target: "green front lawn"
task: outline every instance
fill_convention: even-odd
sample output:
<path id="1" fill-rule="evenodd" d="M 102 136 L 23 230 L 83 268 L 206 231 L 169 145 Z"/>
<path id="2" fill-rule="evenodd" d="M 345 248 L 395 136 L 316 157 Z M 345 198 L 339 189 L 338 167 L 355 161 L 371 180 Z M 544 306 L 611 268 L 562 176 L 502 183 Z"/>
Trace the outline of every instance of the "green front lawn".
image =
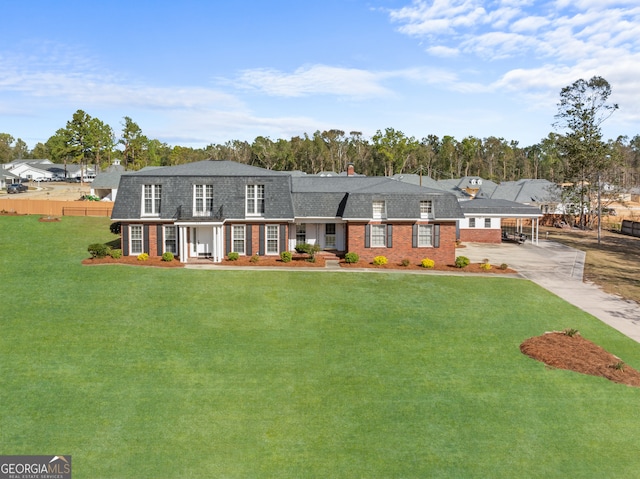
<path id="1" fill-rule="evenodd" d="M 520 354 L 518 345 L 529 336 L 571 327 L 640 370 L 640 345 L 528 281 L 501 278 L 451 277 L 433 275 L 161 269 L 124 266 L 81 266 L 88 244 L 113 240 L 106 219 L 63 217 L 59 223 L 38 223 L 36 216 L 0 217 L 0 278 L 2 305 L 0 316 L 0 454 L 72 454 L 74 478 L 392 478 L 635 477 L 640 466 L 635 447 L 640 430 L 637 414 L 640 391 L 602 379 L 549 368 Z"/>

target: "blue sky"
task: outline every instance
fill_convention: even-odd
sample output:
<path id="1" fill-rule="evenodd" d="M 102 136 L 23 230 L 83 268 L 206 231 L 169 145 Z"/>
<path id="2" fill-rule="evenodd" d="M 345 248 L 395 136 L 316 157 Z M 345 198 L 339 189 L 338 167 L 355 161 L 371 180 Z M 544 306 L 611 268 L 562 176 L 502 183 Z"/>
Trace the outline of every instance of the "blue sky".
<path id="1" fill-rule="evenodd" d="M 600 75 L 609 81 L 620 109 L 602 126 L 605 138 L 640 135 L 640 6 L 636 0 L 495 0 L 312 0 L 280 1 L 248 0 L 64 1 L 6 0 L 3 4 L 3 25 L 0 37 L 0 131 L 22 139 L 31 147 L 48 139 L 80 109 L 110 125 L 119 136 L 125 115 L 137 123 L 146 136 L 174 145 L 199 147 L 237 139 L 251 141 L 256 137 L 284 138 L 331 129 L 361 132 L 367 137 L 390 126 L 420 140 L 428 135 L 484 138 L 492 135 L 520 142 L 521 147 L 535 144 L 551 132 L 561 88 L 579 79 Z"/>

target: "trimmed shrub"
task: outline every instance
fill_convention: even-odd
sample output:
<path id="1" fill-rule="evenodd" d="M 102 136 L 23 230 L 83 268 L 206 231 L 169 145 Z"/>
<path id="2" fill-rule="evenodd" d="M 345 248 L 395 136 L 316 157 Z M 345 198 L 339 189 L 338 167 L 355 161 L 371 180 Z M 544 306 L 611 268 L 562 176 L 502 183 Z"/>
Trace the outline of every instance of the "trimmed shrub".
<path id="1" fill-rule="evenodd" d="M 311 254 L 312 249 L 312 245 L 307 243 L 297 243 L 294 249 L 297 253 L 302 254 L 302 253 Z"/>
<path id="2" fill-rule="evenodd" d="M 349 252 L 345 254 L 344 258 L 346 263 L 350 263 L 354 264 L 358 262 L 359 260 L 359 256 L 357 253 L 353 252 Z"/>
<path id="3" fill-rule="evenodd" d="M 165 262 L 169 262 L 174 260 L 174 254 L 171 252 L 167 252 L 163 253 L 161 260 Z"/>
<path id="4" fill-rule="evenodd" d="M 115 223 L 111 223 L 110 228 L 111 233 L 120 235 L 119 234 L 121 233 L 121 229 L 122 225 L 121 222 L 113 222 Z"/>
<path id="5" fill-rule="evenodd" d="M 95 243 L 88 246 L 88 251 L 92 258 L 103 258 L 107 256 L 109 252 L 109 248 L 107 245 L 100 243 Z"/>
<path id="6" fill-rule="evenodd" d="M 316 253 L 320 251 L 321 249 L 320 245 L 316 243 L 312 245 L 307 243 L 298 243 L 295 247 L 295 251 L 300 254 L 301 253 L 309 254 L 312 260 L 314 258 Z"/>
<path id="7" fill-rule="evenodd" d="M 281 261 L 285 263 L 292 261 L 292 253 L 288 251 L 282 251 L 280 254 Z"/>
<path id="8" fill-rule="evenodd" d="M 259 257 L 258 255 L 254 255 L 250 258 L 250 262 L 255 263 L 257 263 L 259 261 Z"/>
<path id="9" fill-rule="evenodd" d="M 488 262 L 483 262 L 480 266 L 482 270 L 488 271 L 489 270 L 492 268 L 491 264 Z"/>
<path id="10" fill-rule="evenodd" d="M 149 255 L 146 253 L 142 253 L 138 255 L 137 258 L 138 261 L 147 261 L 149 259 Z"/>
<path id="11" fill-rule="evenodd" d="M 427 258 L 423 258 L 420 264 L 422 266 L 421 267 L 425 268 L 430 269 L 434 268 L 435 264 L 435 261 L 431 259 Z"/>
<path id="12" fill-rule="evenodd" d="M 402 259 L 400 263 L 401 266 L 406 267 L 410 265 L 410 260 L 405 258 L 406 259 Z"/>
<path id="13" fill-rule="evenodd" d="M 112 249 L 109 251 L 109 255 L 114 259 L 118 259 L 122 257 L 122 250 L 120 249 Z"/>
<path id="14" fill-rule="evenodd" d="M 239 258 L 239 253 L 237 252 L 230 252 L 227 257 L 229 261 L 237 261 Z"/>
<path id="15" fill-rule="evenodd" d="M 455 266 L 458 268 L 464 268 L 470 264 L 470 259 L 464 256 L 457 256 L 455 260 Z"/>
<path id="16" fill-rule="evenodd" d="M 504 263 L 503 263 L 498 267 L 502 270 L 504 270 L 508 269 L 508 264 Z"/>
<path id="17" fill-rule="evenodd" d="M 388 261 L 386 257 L 381 255 L 379 256 L 374 257 L 373 262 L 374 265 L 379 265 L 377 266 L 386 265 Z"/>

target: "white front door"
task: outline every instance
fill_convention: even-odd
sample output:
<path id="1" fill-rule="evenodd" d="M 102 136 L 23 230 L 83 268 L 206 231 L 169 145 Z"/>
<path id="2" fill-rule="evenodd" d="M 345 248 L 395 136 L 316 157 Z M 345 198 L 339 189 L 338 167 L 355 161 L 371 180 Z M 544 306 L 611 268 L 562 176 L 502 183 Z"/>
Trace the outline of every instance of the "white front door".
<path id="1" fill-rule="evenodd" d="M 193 256 L 200 257 L 208 257 L 212 255 L 213 247 L 213 227 L 194 227 L 192 230 L 192 248 Z"/>

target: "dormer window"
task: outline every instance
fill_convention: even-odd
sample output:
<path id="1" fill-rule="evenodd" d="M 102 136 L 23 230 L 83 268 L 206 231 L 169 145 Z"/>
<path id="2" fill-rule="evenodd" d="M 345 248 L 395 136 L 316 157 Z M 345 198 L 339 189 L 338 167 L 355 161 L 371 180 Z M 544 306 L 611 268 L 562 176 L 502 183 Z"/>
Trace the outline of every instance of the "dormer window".
<path id="1" fill-rule="evenodd" d="M 143 212 L 142 212 L 144 216 L 159 216 L 161 207 L 161 193 L 162 189 L 161 185 L 144 185 L 143 190 Z"/>
<path id="2" fill-rule="evenodd" d="M 264 214 L 264 194 L 265 190 L 264 185 L 255 184 L 251 184 L 246 186 L 246 214 L 253 216 L 260 216 Z"/>
<path id="3" fill-rule="evenodd" d="M 386 206 L 385 201 L 373 201 L 372 205 L 373 211 L 373 219 L 381 219 L 386 218 Z"/>
<path id="4" fill-rule="evenodd" d="M 194 216 L 211 216 L 213 209 L 213 185 L 194 185 Z"/>
<path id="5" fill-rule="evenodd" d="M 420 217 L 423 218 L 433 218 L 433 202 L 430 200 L 422 200 L 424 201 L 420 201 Z"/>

